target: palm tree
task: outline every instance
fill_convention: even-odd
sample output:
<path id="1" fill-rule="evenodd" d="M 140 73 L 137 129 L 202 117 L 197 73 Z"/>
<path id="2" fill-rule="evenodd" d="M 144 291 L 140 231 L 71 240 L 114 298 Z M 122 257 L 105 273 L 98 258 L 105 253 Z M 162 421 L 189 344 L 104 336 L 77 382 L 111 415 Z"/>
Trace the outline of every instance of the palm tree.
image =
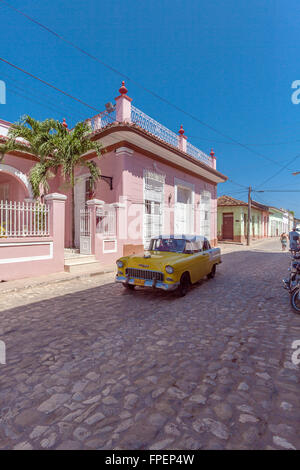
<path id="1" fill-rule="evenodd" d="M 53 119 L 47 119 L 41 122 L 25 114 L 19 122 L 13 124 L 9 130 L 7 143 L 0 145 L 0 160 L 3 160 L 5 154 L 16 150 L 33 155 L 40 160 L 31 170 L 29 177 L 33 190 L 34 195 L 37 199 L 40 195 L 41 184 L 44 190 L 48 189 L 48 179 L 54 176 L 52 169 L 57 171 L 58 166 L 58 162 L 55 154 L 49 153 L 49 144 L 58 123 Z"/>
<path id="2" fill-rule="evenodd" d="M 62 123 L 57 123 L 56 132 L 49 143 L 49 151 L 51 154 L 55 153 L 56 157 L 59 161 L 64 179 L 71 187 L 72 197 L 72 245 L 74 248 L 75 242 L 75 185 L 76 181 L 75 174 L 76 167 L 86 167 L 89 171 L 91 188 L 95 188 L 95 183 L 100 179 L 101 175 L 99 167 L 92 161 L 88 157 L 92 154 L 96 154 L 99 159 L 101 152 L 101 144 L 93 141 L 89 138 L 91 130 L 88 124 L 84 122 L 78 122 L 70 132 Z"/>
<path id="3" fill-rule="evenodd" d="M 90 180 L 92 188 L 101 175 L 99 167 L 92 161 L 87 158 L 89 153 L 96 154 L 99 158 L 101 154 L 101 144 L 90 140 L 89 136 L 91 131 L 87 123 L 81 122 L 77 123 L 73 129 L 69 131 L 65 123 L 61 123 L 53 119 L 47 119 L 42 122 L 36 120 L 27 115 L 22 118 L 21 121 L 15 124 L 10 128 L 8 136 L 8 141 L 0 147 L 0 157 L 13 150 L 17 150 L 35 155 L 39 160 L 30 171 L 29 177 L 35 198 L 40 196 L 41 186 L 43 187 L 43 191 L 47 192 L 49 188 L 49 179 L 55 176 L 60 168 L 65 181 L 71 187 L 72 197 L 72 245 L 74 248 L 75 238 L 75 206 L 74 189 L 76 181 L 75 178 L 75 169 L 80 166 L 88 168 L 90 175 Z"/>

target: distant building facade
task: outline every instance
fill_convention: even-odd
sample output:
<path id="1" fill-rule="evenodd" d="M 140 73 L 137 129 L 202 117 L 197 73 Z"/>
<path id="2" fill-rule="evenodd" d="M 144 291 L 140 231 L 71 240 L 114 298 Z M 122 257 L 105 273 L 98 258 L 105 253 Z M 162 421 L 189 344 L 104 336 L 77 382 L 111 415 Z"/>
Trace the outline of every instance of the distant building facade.
<path id="1" fill-rule="evenodd" d="M 295 219 L 293 212 L 282 208 L 280 209 L 275 207 L 263 205 L 257 202 L 252 200 L 251 207 L 250 236 L 252 240 L 257 239 L 271 237 L 279 237 L 282 232 L 289 232 L 293 227 L 297 220 L 300 227 L 300 219 Z M 248 204 L 244 201 L 236 199 L 230 196 L 225 195 L 218 198 L 217 207 L 218 216 L 217 219 L 217 232 L 218 240 L 232 241 L 237 242 L 245 242 L 247 238 L 248 212 Z"/>
<path id="2" fill-rule="evenodd" d="M 218 240 L 223 240 L 239 242 L 245 242 L 247 239 L 248 211 L 248 204 L 245 202 L 225 195 L 218 198 L 217 208 L 218 207 L 217 229 Z M 251 209 L 250 234 L 251 239 L 267 238 L 269 233 L 269 214 L 268 207 L 252 200 Z"/>

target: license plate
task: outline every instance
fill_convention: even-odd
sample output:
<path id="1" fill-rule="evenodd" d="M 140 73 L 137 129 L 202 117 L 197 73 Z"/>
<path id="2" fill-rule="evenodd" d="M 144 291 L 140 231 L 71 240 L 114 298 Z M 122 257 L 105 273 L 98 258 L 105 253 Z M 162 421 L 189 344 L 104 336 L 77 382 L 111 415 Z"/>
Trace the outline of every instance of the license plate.
<path id="1" fill-rule="evenodd" d="M 144 286 L 145 280 L 139 279 L 135 279 L 134 284 L 135 282 L 135 286 L 136 285 Z"/>

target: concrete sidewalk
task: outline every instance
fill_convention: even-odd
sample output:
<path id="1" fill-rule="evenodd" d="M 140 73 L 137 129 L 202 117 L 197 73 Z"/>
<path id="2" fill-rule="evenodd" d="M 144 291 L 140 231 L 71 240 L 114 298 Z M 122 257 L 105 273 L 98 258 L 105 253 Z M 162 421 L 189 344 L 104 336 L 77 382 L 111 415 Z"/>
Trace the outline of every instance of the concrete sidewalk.
<path id="1" fill-rule="evenodd" d="M 115 264 L 113 265 L 104 266 L 96 272 L 92 272 L 83 274 L 73 274 L 65 272 L 54 273 L 52 274 L 10 281 L 0 283 L 0 295 L 15 291 L 19 291 L 27 288 L 31 288 L 37 286 L 47 285 L 57 283 L 61 283 L 71 281 L 77 279 L 81 279 L 108 273 L 114 272 L 116 268 Z"/>
<path id="2" fill-rule="evenodd" d="M 267 238 L 255 240 L 252 240 L 250 246 L 246 244 L 242 243 L 226 242 L 219 242 L 218 245 L 222 252 L 228 252 L 237 251 L 244 250 L 242 251 L 249 250 L 259 248 L 260 246 L 267 247 L 270 245 L 273 247 L 277 244 L 278 244 L 278 251 L 281 251 L 281 246 L 279 238 L 275 237 L 271 237 Z"/>

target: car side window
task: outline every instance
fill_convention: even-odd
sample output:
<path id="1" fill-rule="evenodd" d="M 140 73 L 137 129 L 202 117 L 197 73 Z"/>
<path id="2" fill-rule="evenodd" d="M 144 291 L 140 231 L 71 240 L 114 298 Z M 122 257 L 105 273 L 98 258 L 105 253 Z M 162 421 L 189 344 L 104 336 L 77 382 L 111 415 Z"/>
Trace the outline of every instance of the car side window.
<path id="1" fill-rule="evenodd" d="M 192 243 L 187 241 L 186 244 L 184 252 L 187 254 L 193 254 L 194 250 L 193 252 L 193 248 Z"/>
<path id="2" fill-rule="evenodd" d="M 192 242 L 193 253 L 198 253 L 202 250 L 201 249 L 200 245 L 198 241 L 193 241 L 195 242 Z"/>
<path id="3" fill-rule="evenodd" d="M 207 251 L 208 250 L 211 248 L 210 243 L 209 244 L 208 240 L 204 240 L 203 245 L 203 251 Z"/>

